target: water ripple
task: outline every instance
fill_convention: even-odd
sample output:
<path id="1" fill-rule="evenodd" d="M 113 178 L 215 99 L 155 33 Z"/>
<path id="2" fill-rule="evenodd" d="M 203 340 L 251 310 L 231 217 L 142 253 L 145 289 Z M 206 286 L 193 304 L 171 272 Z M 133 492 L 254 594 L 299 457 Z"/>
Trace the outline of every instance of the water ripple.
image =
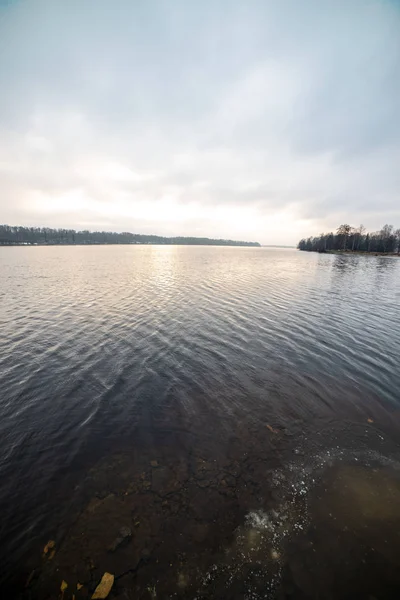
<path id="1" fill-rule="evenodd" d="M 400 362 L 400 260 L 311 254 L 258 248 L 142 247 L 1 248 L 1 280 L 5 282 L 0 299 L 0 445 L 0 502 L 8 535 L 18 541 L 31 524 L 40 522 L 43 498 L 57 473 L 66 472 L 77 457 L 82 459 L 90 446 L 99 454 L 105 445 L 157 427 L 192 431 L 207 436 L 231 429 L 238 422 L 261 418 L 285 427 L 289 421 L 334 417 L 340 405 L 361 408 L 375 402 L 399 408 Z"/>

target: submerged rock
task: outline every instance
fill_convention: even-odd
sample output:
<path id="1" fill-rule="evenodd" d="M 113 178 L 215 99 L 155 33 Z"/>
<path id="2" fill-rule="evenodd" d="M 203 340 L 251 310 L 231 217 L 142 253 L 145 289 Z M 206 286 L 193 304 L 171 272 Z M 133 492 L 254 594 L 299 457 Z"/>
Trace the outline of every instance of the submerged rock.
<path id="1" fill-rule="evenodd" d="M 117 538 L 113 541 L 109 548 L 109 552 L 114 552 L 125 543 L 128 543 L 132 536 L 132 532 L 130 528 L 125 526 L 119 530 L 119 534 Z"/>
<path id="2" fill-rule="evenodd" d="M 105 599 L 109 594 L 114 583 L 114 575 L 107 572 L 105 572 L 101 580 L 92 596 L 92 600 L 98 600 Z"/>

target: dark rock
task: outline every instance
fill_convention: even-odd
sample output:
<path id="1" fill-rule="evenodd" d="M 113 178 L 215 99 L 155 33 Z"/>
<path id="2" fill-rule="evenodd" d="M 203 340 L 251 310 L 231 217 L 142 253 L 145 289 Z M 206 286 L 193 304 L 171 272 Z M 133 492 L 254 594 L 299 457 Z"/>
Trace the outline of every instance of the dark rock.
<path id="1" fill-rule="evenodd" d="M 211 482 L 209 480 L 205 479 L 200 479 L 198 480 L 197 481 L 197 485 L 202 488 L 205 488 L 210 486 Z"/>
<path id="2" fill-rule="evenodd" d="M 132 532 L 130 528 L 125 526 L 119 530 L 119 534 L 117 538 L 113 541 L 109 548 L 109 552 L 114 552 L 124 544 L 129 542 L 132 536 Z"/>
<path id="3" fill-rule="evenodd" d="M 141 559 L 146 562 L 150 559 L 151 555 L 151 553 L 149 549 L 146 548 L 142 550 L 141 555 Z"/>
<path id="4" fill-rule="evenodd" d="M 173 472 L 167 467 L 161 467 L 152 470 L 152 476 L 151 489 L 155 492 L 162 497 L 172 492 L 177 490 L 181 486 L 180 482 L 176 480 Z"/>

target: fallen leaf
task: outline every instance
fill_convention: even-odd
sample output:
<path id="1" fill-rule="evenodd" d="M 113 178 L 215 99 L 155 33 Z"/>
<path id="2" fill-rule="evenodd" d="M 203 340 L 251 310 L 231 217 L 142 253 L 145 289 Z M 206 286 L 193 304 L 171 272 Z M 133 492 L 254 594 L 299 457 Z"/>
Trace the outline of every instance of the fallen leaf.
<path id="1" fill-rule="evenodd" d="M 55 541 L 53 540 L 49 540 L 45 546 L 43 552 L 46 555 L 49 551 L 55 547 Z"/>
<path id="2" fill-rule="evenodd" d="M 77 590 L 80 591 L 78 590 L 82 589 L 83 585 L 82 583 L 81 585 L 78 581 L 77 586 Z"/>
<path id="3" fill-rule="evenodd" d="M 48 559 L 51 560 L 54 558 L 55 554 L 55 550 L 52 550 L 50 554 L 49 555 Z"/>
<path id="4" fill-rule="evenodd" d="M 61 592 L 63 592 L 67 589 L 68 585 L 66 581 L 64 579 L 61 584 L 61 588 L 60 586 Z"/>
<path id="5" fill-rule="evenodd" d="M 113 585 L 114 581 L 114 575 L 107 572 L 105 572 L 100 582 L 96 588 L 94 593 L 92 596 L 92 600 L 101 599 L 105 599 L 108 595 Z"/>
<path id="6" fill-rule="evenodd" d="M 367 420 L 368 423 L 374 423 L 373 419 L 369 418 Z"/>
<path id="7" fill-rule="evenodd" d="M 270 425 L 268 423 L 266 426 L 271 432 L 276 434 L 277 433 L 279 432 Z"/>

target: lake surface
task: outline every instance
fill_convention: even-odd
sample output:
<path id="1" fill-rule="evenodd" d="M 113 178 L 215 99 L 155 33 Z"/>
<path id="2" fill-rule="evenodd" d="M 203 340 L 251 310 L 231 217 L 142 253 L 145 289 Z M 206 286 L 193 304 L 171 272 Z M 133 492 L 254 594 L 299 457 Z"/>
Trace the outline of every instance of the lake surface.
<path id="1" fill-rule="evenodd" d="M 57 598 L 62 580 L 69 583 L 63 598 L 89 598 L 105 570 L 116 575 L 110 598 L 399 598 L 400 582 L 400 258 L 324 255 L 277 249 L 161 246 L 103 246 L 95 247 L 0 247 L 0 441 L 1 589 L 10 597 Z M 43 553 L 47 541 L 54 540 L 54 547 Z"/>

